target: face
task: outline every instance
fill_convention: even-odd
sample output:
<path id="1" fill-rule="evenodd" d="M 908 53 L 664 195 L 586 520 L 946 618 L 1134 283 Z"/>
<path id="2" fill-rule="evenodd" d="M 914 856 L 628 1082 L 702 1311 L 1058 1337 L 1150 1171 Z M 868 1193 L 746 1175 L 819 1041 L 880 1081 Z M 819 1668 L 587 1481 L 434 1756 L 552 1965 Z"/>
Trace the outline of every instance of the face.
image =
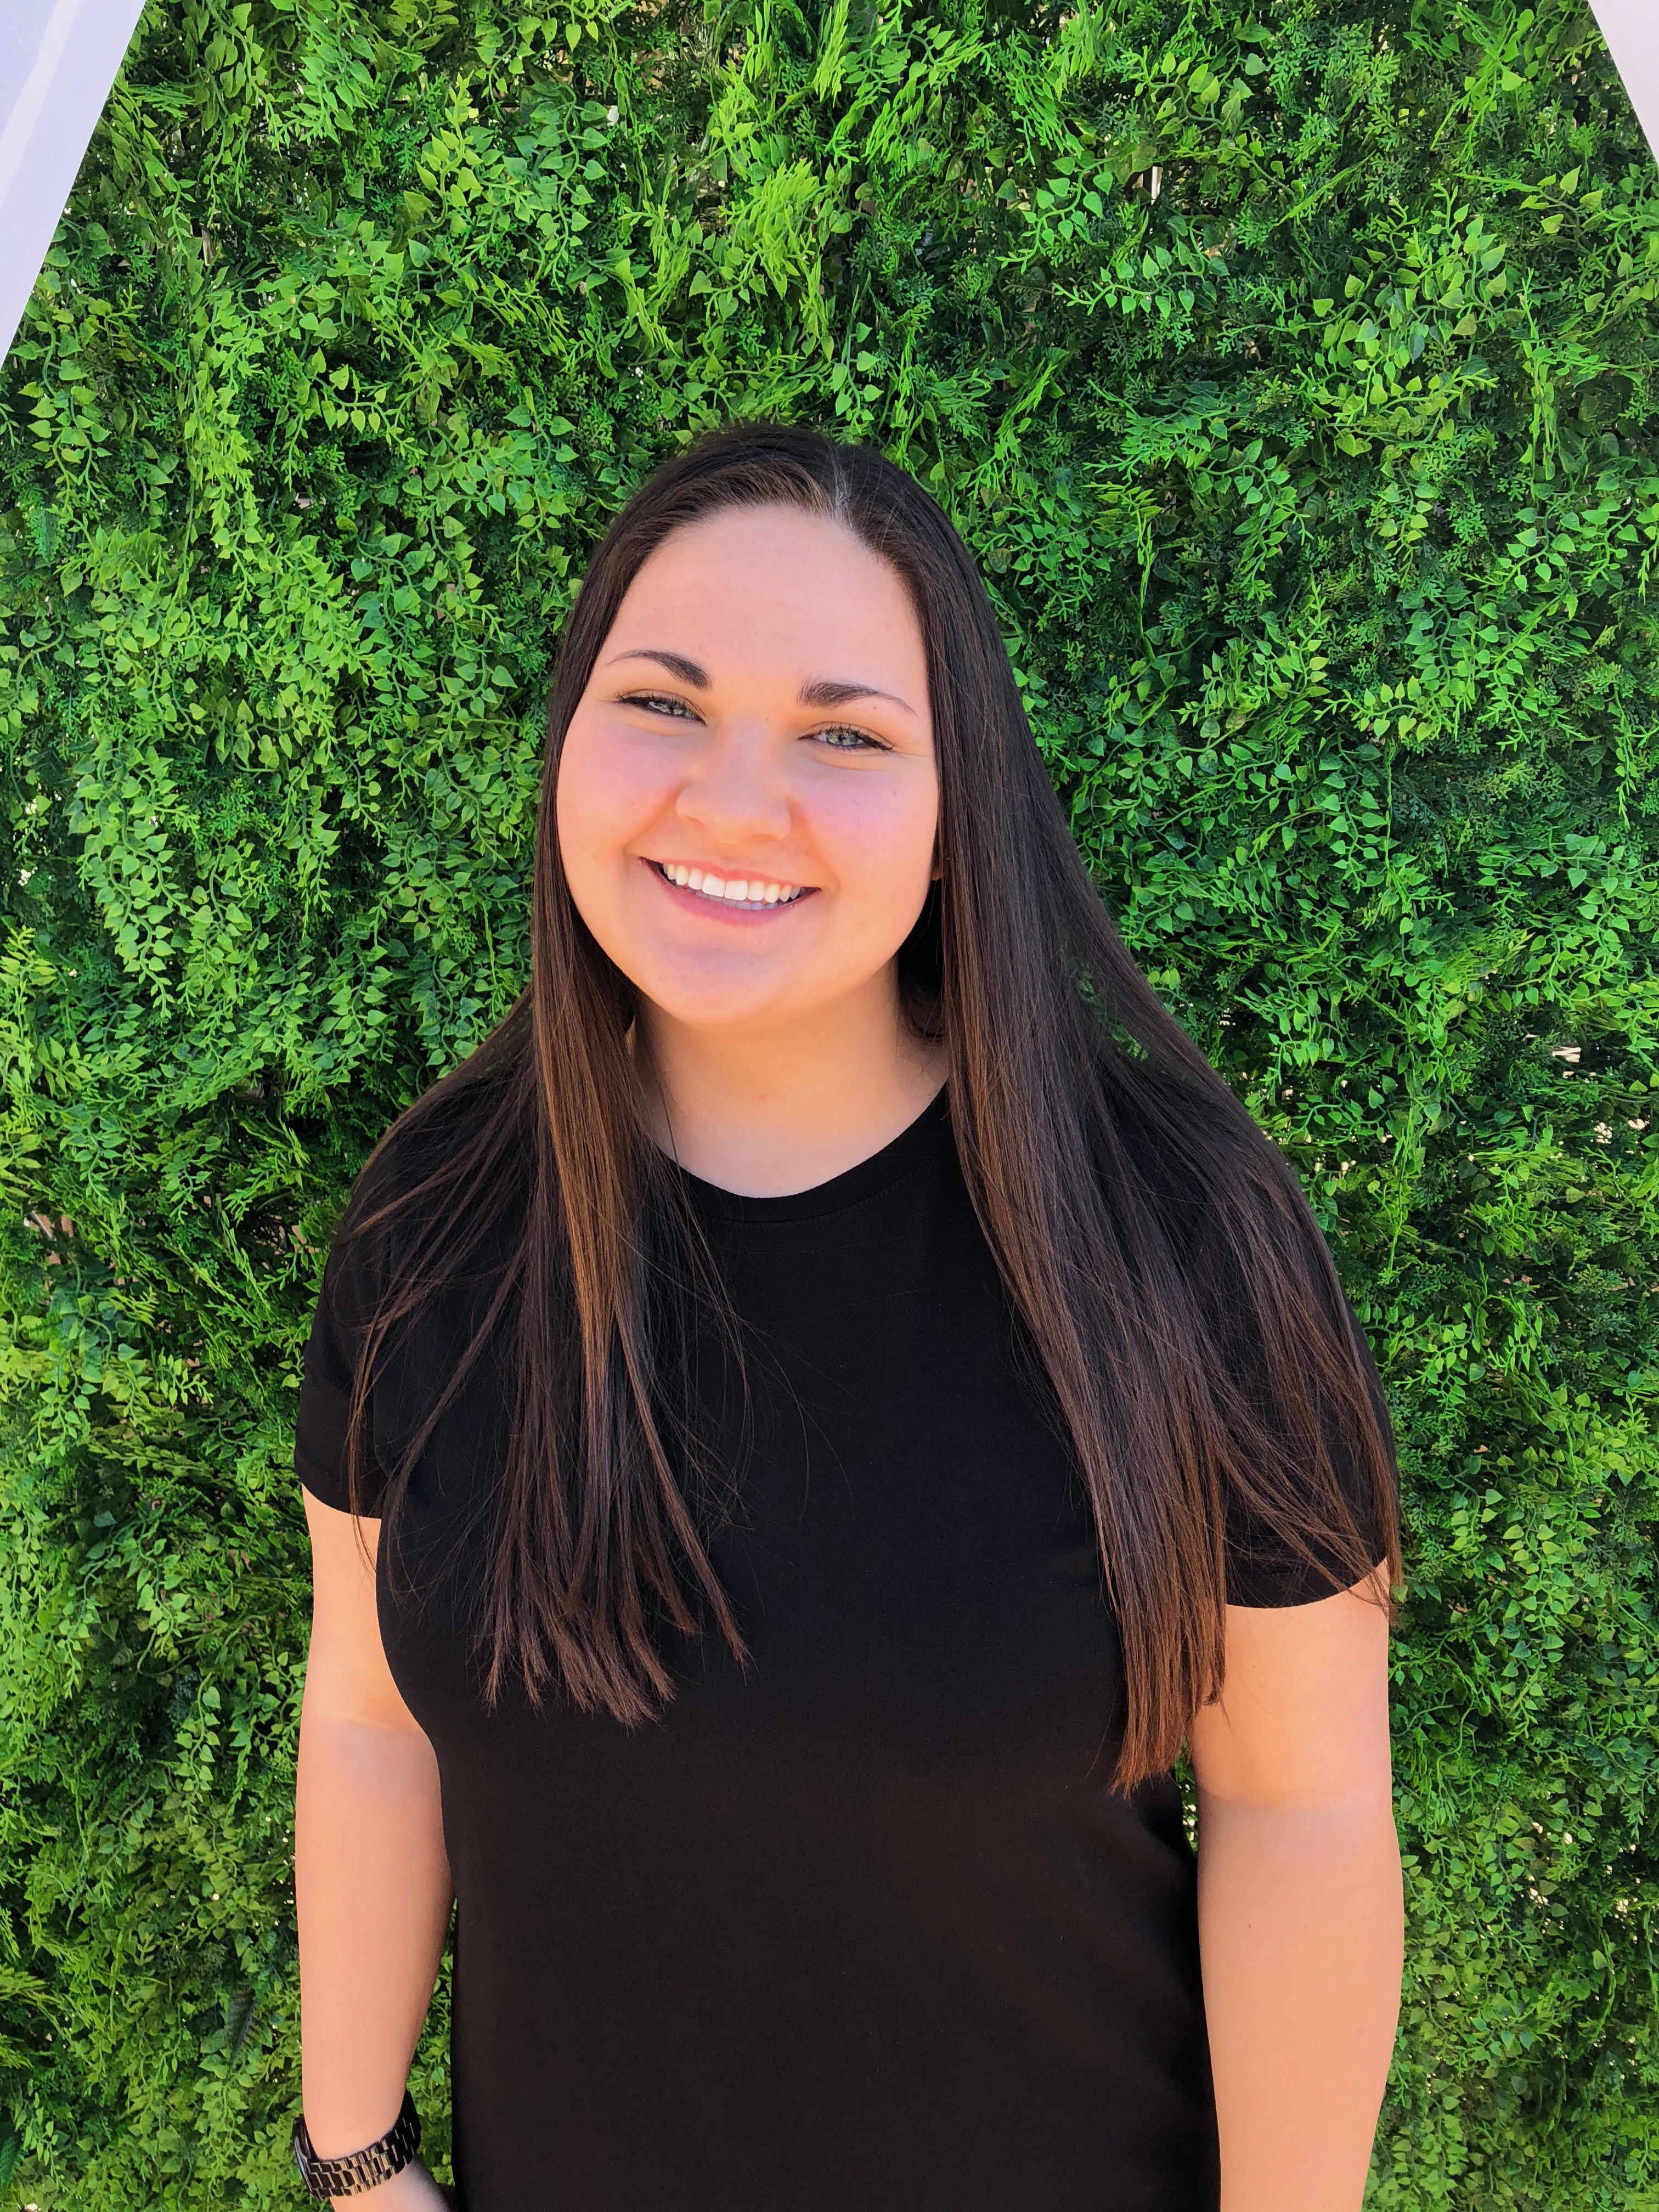
<path id="1" fill-rule="evenodd" d="M 919 915 L 933 869 L 939 798 L 922 639 L 908 590 L 896 571 L 837 525 L 782 506 L 720 513 L 672 536 L 643 565 L 625 598 L 566 735 L 556 796 L 560 852 L 574 901 L 594 938 L 661 1017 L 699 1029 L 757 1031 L 811 1019 L 865 994 L 892 995 L 895 955 Z"/>

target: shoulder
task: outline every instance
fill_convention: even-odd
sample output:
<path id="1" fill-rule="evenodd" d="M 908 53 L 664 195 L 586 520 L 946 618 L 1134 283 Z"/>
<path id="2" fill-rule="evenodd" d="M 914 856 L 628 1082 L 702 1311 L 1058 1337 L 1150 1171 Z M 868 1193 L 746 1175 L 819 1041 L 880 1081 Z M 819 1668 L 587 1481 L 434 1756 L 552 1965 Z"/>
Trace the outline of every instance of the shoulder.
<path id="1" fill-rule="evenodd" d="M 450 1079 L 441 1082 L 403 1112 L 375 1144 L 353 1184 L 331 1249 L 325 1285 L 359 1318 L 380 1304 L 392 1281 L 406 1272 L 412 1261 L 455 1240 L 452 1233 L 467 1216 L 474 1231 L 478 1226 L 478 1193 L 485 1212 L 506 1214 L 513 1210 L 515 1181 L 508 1157 L 515 1152 L 508 1097 L 501 1080 Z"/>
<path id="2" fill-rule="evenodd" d="M 1184 1265 L 1208 1284 L 1218 1268 L 1225 1278 L 1244 1261 L 1247 1249 L 1261 1258 L 1270 1247 L 1284 1268 L 1331 1280 L 1329 1255 L 1291 1164 L 1217 1075 L 1213 1092 L 1199 1095 L 1176 1079 L 1150 1071 L 1129 1085 L 1111 1085 L 1104 1103 L 1119 1152 Z"/>
<path id="3" fill-rule="evenodd" d="M 1339 1363 L 1358 1380 L 1373 1411 L 1386 1418 L 1374 1359 L 1338 1276 L 1335 1262 L 1290 1163 L 1240 1104 L 1231 1127 L 1207 1124 L 1195 1133 L 1191 1106 L 1165 1116 L 1138 1100 L 1113 1117 L 1121 1146 L 1163 1229 L 1185 1291 L 1230 1368 L 1255 1378 L 1267 1363 L 1290 1375 Z"/>
<path id="4" fill-rule="evenodd" d="M 448 1212 L 468 1182 L 487 1164 L 501 1170 L 516 1151 L 514 1102 L 507 1084 L 501 1079 L 461 1079 L 446 1078 L 408 1107 L 378 1139 L 355 1182 L 342 1224 L 343 1232 L 362 1233 L 376 1220 L 396 1221 L 404 1242 Z"/>
<path id="5" fill-rule="evenodd" d="M 1300 1604 L 1351 1585 L 1395 1547 L 1398 1481 L 1387 1406 L 1370 1348 L 1340 1282 L 1334 1259 L 1291 1164 L 1238 1101 L 1200 1097 L 1136 1071 L 1134 1081 L 1112 1085 L 1107 1103 L 1116 1176 L 1132 1183 L 1142 1224 L 1157 1222 L 1145 1291 L 1160 1302 L 1218 1480 L 1227 1546 L 1229 1601 L 1247 1606 Z"/>
<path id="6" fill-rule="evenodd" d="M 500 1117 L 507 1087 L 501 1079 L 462 1079 L 454 1074 L 441 1080 L 400 1113 L 374 1146 L 355 1184 L 349 1213 L 368 1204 L 405 1200 L 423 1185 L 452 1169 L 490 1133 Z"/>
<path id="7" fill-rule="evenodd" d="M 1194 1132 L 1199 1104 L 1185 1095 L 1162 1097 L 1154 1080 L 1131 1089 L 1114 1086 L 1103 1103 L 1112 1133 L 1116 1161 L 1102 1164 L 1107 1182 L 1128 1177 L 1140 1202 L 1150 1208 L 1179 1264 L 1188 1267 L 1206 1238 L 1215 1234 L 1221 1219 L 1248 1184 L 1261 1178 L 1261 1162 L 1249 1159 L 1249 1135 L 1210 1126 L 1196 1141 Z"/>

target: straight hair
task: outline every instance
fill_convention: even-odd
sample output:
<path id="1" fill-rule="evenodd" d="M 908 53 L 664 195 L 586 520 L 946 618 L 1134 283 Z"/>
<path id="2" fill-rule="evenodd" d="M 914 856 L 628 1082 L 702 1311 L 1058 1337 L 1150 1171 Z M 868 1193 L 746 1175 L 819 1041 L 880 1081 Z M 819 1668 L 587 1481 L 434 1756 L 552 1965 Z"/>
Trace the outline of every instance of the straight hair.
<path id="1" fill-rule="evenodd" d="M 923 640 L 939 785 L 939 878 L 897 962 L 906 1018 L 945 1048 L 951 1126 L 966 1185 L 1012 1304 L 1044 1411 L 1069 1443 L 1097 1529 L 1104 1588 L 1122 1644 L 1124 1695 L 1115 1779 L 1125 1789 L 1170 1768 L 1194 1716 L 1222 1686 L 1230 1498 L 1338 1589 L 1364 1583 L 1379 1564 L 1360 1528 L 1387 1530 L 1385 1574 L 1398 1579 L 1399 1552 L 1388 1420 L 1325 1244 L 1290 1167 L 1157 997 L 1123 945 L 1081 860 L 1033 739 L 990 601 L 966 544 L 926 490 L 872 447 L 767 422 L 707 435 L 655 471 L 619 513 L 591 559 L 566 628 L 551 687 L 535 852 L 530 986 L 485 1042 L 393 1123 L 359 1177 L 339 1242 L 367 1237 L 386 1258 L 383 1288 L 360 1335 L 347 1466 L 354 1517 L 366 1496 L 368 1398 L 398 1334 L 436 1296 L 478 1285 L 452 1370 L 385 1475 L 381 1513 L 392 1534 L 416 1458 L 486 1346 L 504 1352 L 514 1407 L 475 1632 L 489 1705 L 514 1675 L 536 1708 L 550 1692 L 634 1724 L 673 1696 L 659 1634 L 715 1634 L 741 1660 L 744 1640 L 708 1551 L 712 1520 L 741 1470 L 708 1464 L 672 1353 L 691 1302 L 720 1295 L 674 1172 L 647 1133 L 645 1062 L 630 1049 L 635 989 L 594 941 L 573 902 L 560 856 L 554 802 L 564 736 L 629 585 L 671 534 L 729 509 L 783 506 L 836 523 L 887 563 L 912 602 Z"/>

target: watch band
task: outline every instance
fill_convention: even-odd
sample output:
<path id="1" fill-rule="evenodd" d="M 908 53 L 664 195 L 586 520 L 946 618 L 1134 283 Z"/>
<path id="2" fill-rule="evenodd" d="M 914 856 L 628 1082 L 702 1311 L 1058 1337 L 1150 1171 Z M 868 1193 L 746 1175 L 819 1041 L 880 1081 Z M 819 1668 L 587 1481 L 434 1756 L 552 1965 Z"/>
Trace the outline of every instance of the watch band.
<path id="1" fill-rule="evenodd" d="M 343 2158 L 320 2159 L 313 2148 L 302 2112 L 296 2119 L 292 2140 L 295 2160 L 306 2189 L 313 2199 L 325 2200 L 362 2193 L 392 2178 L 410 2162 L 419 2147 L 422 2126 L 410 2094 L 406 2087 L 398 2118 L 390 2130 L 376 2142 Z"/>

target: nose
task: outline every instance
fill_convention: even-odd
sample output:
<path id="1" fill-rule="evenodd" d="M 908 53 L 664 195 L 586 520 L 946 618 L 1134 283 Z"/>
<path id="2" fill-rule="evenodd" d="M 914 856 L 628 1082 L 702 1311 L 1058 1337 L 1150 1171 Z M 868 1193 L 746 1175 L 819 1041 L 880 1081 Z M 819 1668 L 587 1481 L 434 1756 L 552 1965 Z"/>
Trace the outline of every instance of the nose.
<path id="1" fill-rule="evenodd" d="M 769 732 L 758 725 L 748 728 L 729 727 L 696 751 L 692 768 L 678 795 L 676 810 L 679 818 L 722 846 L 736 848 L 761 840 L 781 841 L 788 836 L 792 821 L 789 798 Z"/>

